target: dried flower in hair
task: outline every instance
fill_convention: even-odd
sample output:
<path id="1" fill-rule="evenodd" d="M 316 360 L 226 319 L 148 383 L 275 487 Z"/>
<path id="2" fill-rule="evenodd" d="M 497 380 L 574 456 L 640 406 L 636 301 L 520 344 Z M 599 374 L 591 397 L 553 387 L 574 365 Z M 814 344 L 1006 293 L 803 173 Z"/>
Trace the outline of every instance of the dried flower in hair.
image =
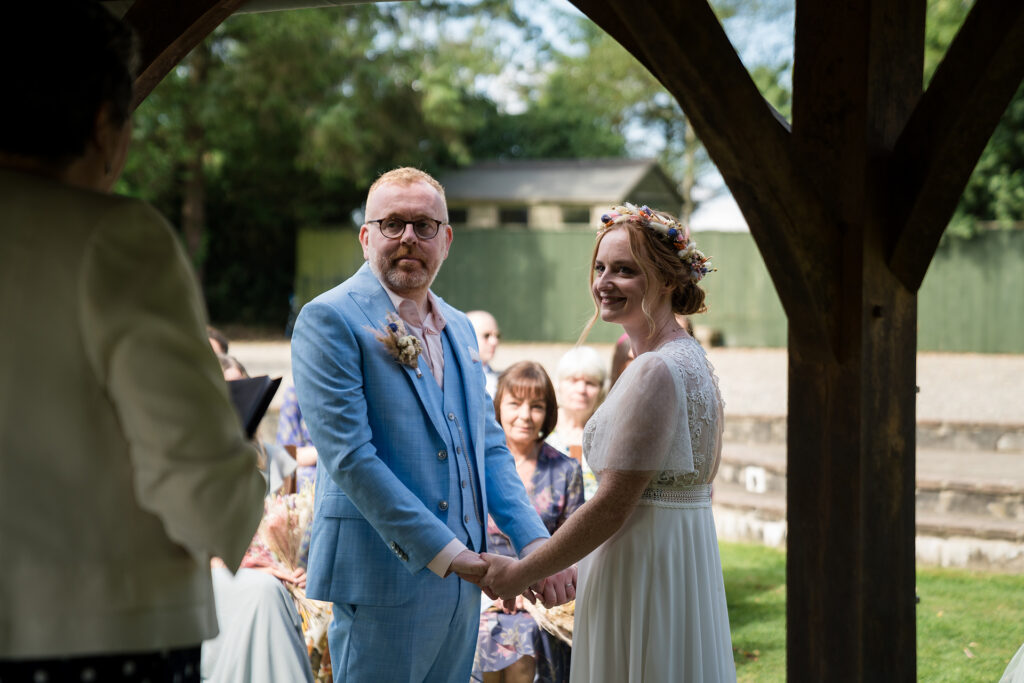
<path id="1" fill-rule="evenodd" d="M 675 249 L 677 256 L 689 266 L 691 280 L 698 283 L 705 275 L 715 270 L 710 263 L 710 259 L 697 249 L 695 244 L 690 238 L 689 229 L 678 221 L 665 214 L 653 211 L 647 206 L 637 207 L 629 202 L 623 205 L 613 207 L 609 212 L 602 215 L 601 220 L 605 229 L 627 222 L 634 223 L 652 230 L 656 235 Z"/>

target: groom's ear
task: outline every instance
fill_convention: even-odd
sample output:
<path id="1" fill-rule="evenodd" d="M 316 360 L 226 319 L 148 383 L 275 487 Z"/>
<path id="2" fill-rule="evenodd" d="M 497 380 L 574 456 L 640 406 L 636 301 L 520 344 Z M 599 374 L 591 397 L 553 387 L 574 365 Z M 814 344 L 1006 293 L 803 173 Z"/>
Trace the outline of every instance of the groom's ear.
<path id="1" fill-rule="evenodd" d="M 364 223 L 360 228 L 358 236 L 362 249 L 364 260 L 369 260 L 368 248 L 369 246 L 369 227 Z"/>
<path id="2" fill-rule="evenodd" d="M 450 248 L 454 238 L 454 233 L 453 228 L 448 224 L 444 224 L 444 238 L 446 241 L 443 258 L 447 258 Z"/>

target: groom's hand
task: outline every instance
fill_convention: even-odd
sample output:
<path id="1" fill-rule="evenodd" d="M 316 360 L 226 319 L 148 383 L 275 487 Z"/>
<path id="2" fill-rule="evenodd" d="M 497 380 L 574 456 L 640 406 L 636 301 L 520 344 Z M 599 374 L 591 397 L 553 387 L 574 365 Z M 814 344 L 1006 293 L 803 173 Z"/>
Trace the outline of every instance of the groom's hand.
<path id="1" fill-rule="evenodd" d="M 450 571 L 456 573 L 459 577 L 476 585 L 480 586 L 482 580 L 488 569 L 488 563 L 477 554 L 469 550 L 464 550 L 454 558 L 450 567 Z"/>
<path id="2" fill-rule="evenodd" d="M 563 604 L 576 598 L 576 584 L 577 574 L 575 565 L 570 567 L 546 578 L 530 587 L 535 596 L 548 608 Z"/>

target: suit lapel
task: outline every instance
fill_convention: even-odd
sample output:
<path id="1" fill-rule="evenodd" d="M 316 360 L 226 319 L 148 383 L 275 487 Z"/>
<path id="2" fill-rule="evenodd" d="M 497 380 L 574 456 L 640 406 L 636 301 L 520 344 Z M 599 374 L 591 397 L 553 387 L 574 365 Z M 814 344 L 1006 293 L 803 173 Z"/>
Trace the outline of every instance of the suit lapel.
<path id="1" fill-rule="evenodd" d="M 475 380 L 481 371 L 480 362 L 473 360 L 470 353 L 471 349 L 463 335 L 459 334 L 455 327 L 455 311 L 441 300 L 440 305 L 444 308 L 443 312 L 448 322 L 444 330 L 453 356 L 458 365 L 460 388 L 465 397 L 466 409 L 469 426 L 471 443 L 479 443 L 476 437 L 478 432 L 481 413 L 479 404 L 481 388 L 476 385 Z"/>
<path id="2" fill-rule="evenodd" d="M 359 278 L 359 286 L 353 289 L 350 296 L 367 319 L 368 326 L 377 331 L 382 331 L 388 313 L 398 314 L 389 296 L 368 266 L 364 265 L 357 274 Z M 424 411 L 439 434 L 443 434 L 441 392 L 424 360 L 420 365 L 420 377 L 416 370 L 401 364 L 385 351 L 384 355 L 394 366 L 396 371 L 403 373 L 421 404 Z"/>

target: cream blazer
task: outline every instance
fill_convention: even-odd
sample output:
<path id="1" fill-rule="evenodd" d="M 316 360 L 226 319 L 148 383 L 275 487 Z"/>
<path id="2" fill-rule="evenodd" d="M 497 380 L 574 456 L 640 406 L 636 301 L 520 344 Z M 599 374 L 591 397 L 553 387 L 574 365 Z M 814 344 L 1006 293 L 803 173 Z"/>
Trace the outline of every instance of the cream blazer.
<path id="1" fill-rule="evenodd" d="M 205 337 L 205 310 L 190 266 L 170 227 L 153 208 L 140 201 L 82 190 L 33 176 L 0 170 L 0 660 L 153 650 L 196 645 L 217 633 L 209 563 L 212 554 L 237 567 L 261 517 L 265 484 L 233 409 L 217 362 Z"/>

